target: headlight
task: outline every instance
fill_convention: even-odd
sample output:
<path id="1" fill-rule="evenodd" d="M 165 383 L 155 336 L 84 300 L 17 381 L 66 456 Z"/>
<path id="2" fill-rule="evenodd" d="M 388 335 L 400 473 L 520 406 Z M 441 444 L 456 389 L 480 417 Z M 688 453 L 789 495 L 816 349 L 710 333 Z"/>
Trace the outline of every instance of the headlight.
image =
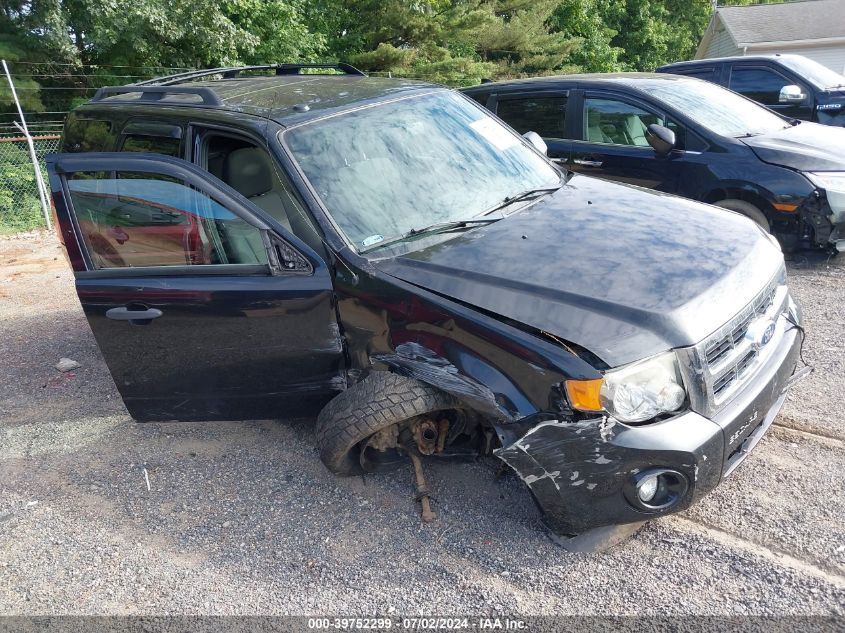
<path id="1" fill-rule="evenodd" d="M 804 175 L 817 187 L 824 190 L 832 211 L 837 215 L 843 215 L 842 219 L 835 221 L 837 223 L 845 219 L 845 172 L 806 172 Z"/>
<path id="2" fill-rule="evenodd" d="M 662 413 L 668 413 L 678 410 L 686 400 L 686 393 L 682 385 L 675 353 L 669 352 L 617 369 L 606 372 L 600 392 L 601 403 L 608 413 L 622 422 L 640 422 L 648 420 Z"/>

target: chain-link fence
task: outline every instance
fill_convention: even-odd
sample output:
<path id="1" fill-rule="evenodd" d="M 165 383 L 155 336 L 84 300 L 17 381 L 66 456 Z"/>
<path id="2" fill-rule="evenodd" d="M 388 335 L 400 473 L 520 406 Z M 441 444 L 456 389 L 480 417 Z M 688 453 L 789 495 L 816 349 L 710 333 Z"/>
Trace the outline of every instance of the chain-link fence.
<path id="1" fill-rule="evenodd" d="M 28 230 L 44 226 L 44 218 L 40 202 L 37 181 L 29 154 L 26 138 L 22 134 L 6 133 L 0 135 L 0 232 L 10 233 Z M 56 132 L 31 132 L 37 157 L 43 171 L 45 184 L 47 180 L 43 159 L 45 155 L 57 151 L 61 137 Z"/>

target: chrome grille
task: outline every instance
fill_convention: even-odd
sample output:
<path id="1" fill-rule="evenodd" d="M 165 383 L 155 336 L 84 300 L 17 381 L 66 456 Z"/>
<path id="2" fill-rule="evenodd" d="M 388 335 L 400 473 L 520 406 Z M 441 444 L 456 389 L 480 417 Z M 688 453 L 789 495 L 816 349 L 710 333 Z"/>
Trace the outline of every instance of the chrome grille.
<path id="1" fill-rule="evenodd" d="M 778 286 L 773 285 L 758 295 L 755 299 L 740 315 L 739 321 L 728 331 L 709 340 L 705 347 L 705 359 L 709 365 L 715 365 L 734 349 L 741 345 L 749 326 L 754 319 L 765 314 L 772 305 Z"/>
<path id="2" fill-rule="evenodd" d="M 750 303 L 725 325 L 694 347 L 679 350 L 685 381 L 688 387 L 693 408 L 704 415 L 711 415 L 720 409 L 763 364 L 770 351 L 778 345 L 776 339 L 759 350 L 746 337 L 749 328 L 756 319 L 765 316 L 776 322 L 775 338 L 780 339 L 787 326 L 780 317 L 788 308 L 788 291 L 784 281 L 786 272 L 782 269 Z"/>

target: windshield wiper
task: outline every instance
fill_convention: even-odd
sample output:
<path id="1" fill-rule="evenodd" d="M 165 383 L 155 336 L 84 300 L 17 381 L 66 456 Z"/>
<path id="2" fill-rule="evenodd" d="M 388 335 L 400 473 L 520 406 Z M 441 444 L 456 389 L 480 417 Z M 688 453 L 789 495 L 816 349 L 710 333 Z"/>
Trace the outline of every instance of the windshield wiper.
<path id="1" fill-rule="evenodd" d="M 552 193 L 560 189 L 562 185 L 558 185 L 553 187 L 540 188 L 530 189 L 511 196 L 507 196 L 501 201 L 481 214 L 483 216 L 489 215 L 507 207 L 514 203 L 522 201 L 528 200 Z"/>
<path id="2" fill-rule="evenodd" d="M 443 232 L 470 227 L 476 225 L 483 225 L 495 222 L 503 218 L 474 218 L 470 219 L 440 222 L 418 228 L 414 228 L 401 235 L 383 240 L 358 252 L 365 253 L 400 242 L 415 238 L 422 235 Z"/>

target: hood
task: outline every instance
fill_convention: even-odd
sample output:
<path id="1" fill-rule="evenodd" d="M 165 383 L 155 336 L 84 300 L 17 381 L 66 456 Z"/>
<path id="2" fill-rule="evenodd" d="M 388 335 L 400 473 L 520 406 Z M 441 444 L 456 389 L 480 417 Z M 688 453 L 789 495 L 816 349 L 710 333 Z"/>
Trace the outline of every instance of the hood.
<path id="1" fill-rule="evenodd" d="M 773 133 L 747 138 L 739 139 L 753 150 L 758 157 L 765 162 L 801 171 L 832 171 L 845 170 L 845 154 L 842 149 L 845 145 L 845 129 L 808 122 L 803 122 L 797 125 Z"/>
<path id="2" fill-rule="evenodd" d="M 467 232 L 423 250 L 373 263 L 385 273 L 426 289 L 554 335 L 588 349 L 611 366 L 621 365 L 671 349 L 695 344 L 732 318 L 767 284 L 783 265 L 781 253 L 754 223 L 738 214 L 665 194 L 576 175 L 560 191 L 500 221 Z"/>

